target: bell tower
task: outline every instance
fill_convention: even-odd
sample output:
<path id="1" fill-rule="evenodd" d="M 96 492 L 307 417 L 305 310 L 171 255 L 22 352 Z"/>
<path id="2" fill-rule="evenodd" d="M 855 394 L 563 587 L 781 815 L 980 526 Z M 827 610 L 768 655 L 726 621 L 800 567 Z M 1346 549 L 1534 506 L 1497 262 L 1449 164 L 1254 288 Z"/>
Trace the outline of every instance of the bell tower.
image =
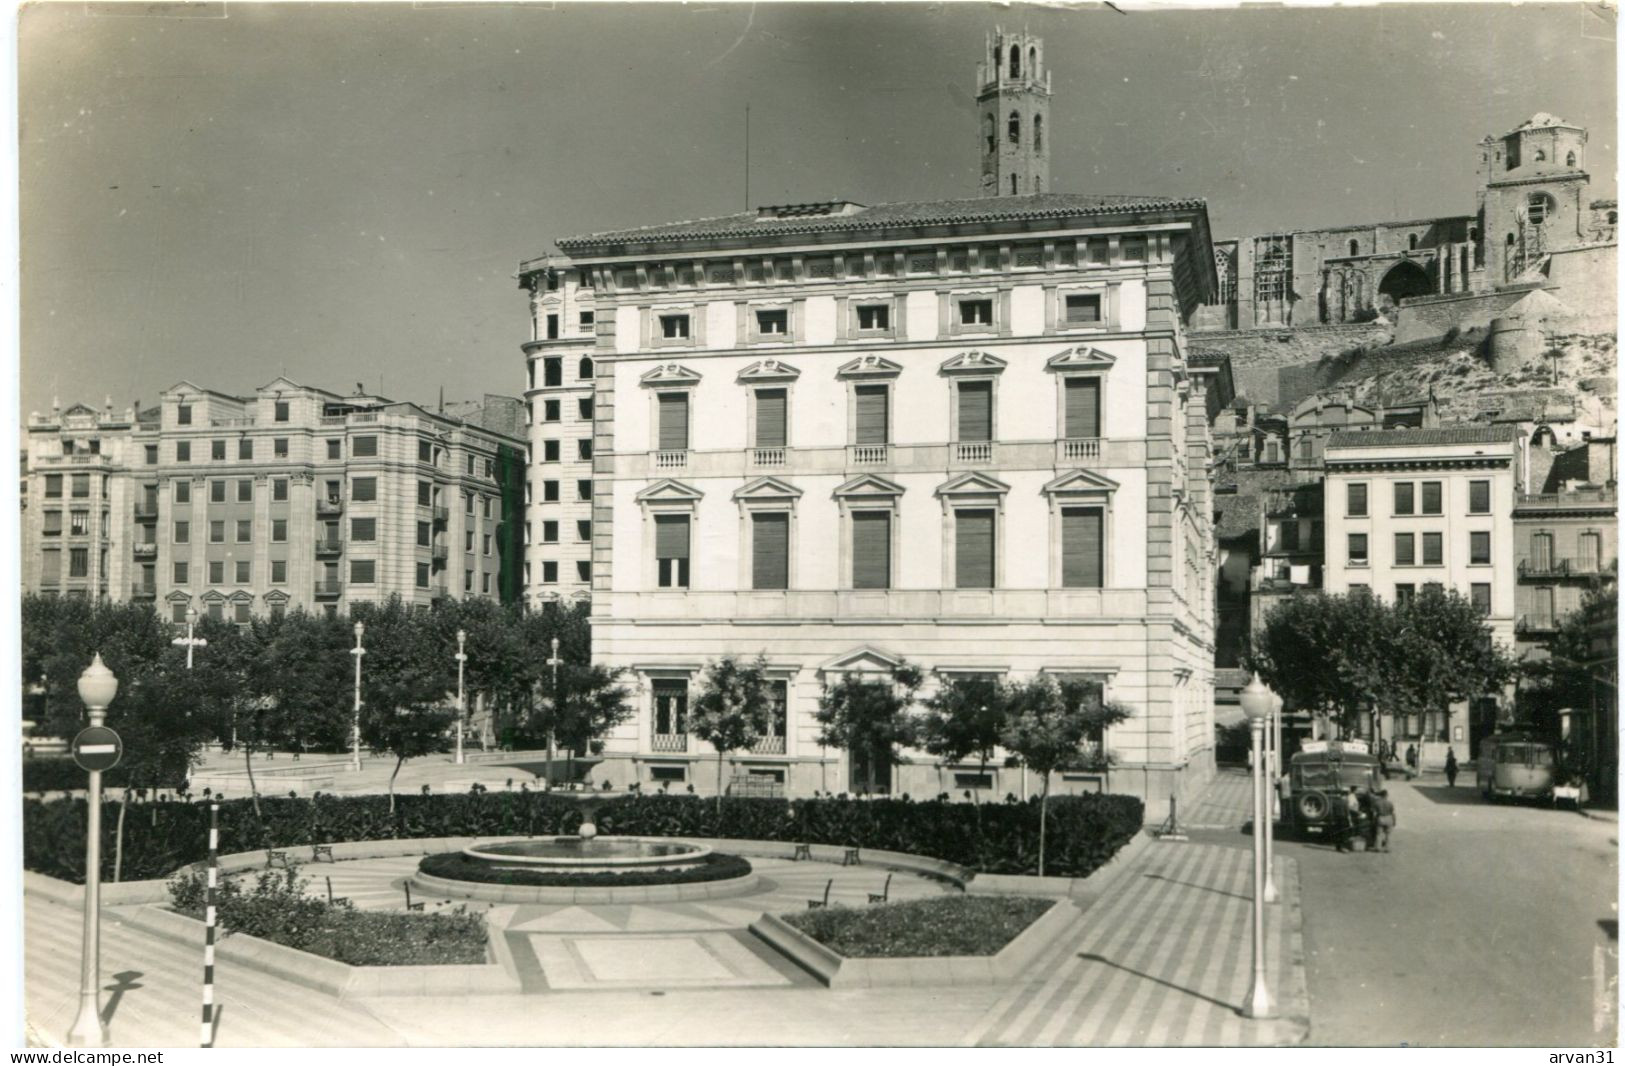
<path id="1" fill-rule="evenodd" d="M 981 196 L 1031 195 L 1049 191 L 1049 104 L 1051 93 L 1049 73 L 1045 65 L 1042 40 L 1027 33 L 1007 33 L 999 26 L 987 38 L 984 59 L 978 66 L 978 111 L 981 152 Z"/>

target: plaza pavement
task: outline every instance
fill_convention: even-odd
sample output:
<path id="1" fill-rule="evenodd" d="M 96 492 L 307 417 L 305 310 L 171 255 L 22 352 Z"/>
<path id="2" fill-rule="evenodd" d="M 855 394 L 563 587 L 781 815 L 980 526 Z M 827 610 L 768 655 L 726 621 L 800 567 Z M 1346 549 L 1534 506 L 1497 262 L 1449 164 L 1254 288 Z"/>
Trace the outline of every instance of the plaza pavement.
<path id="1" fill-rule="evenodd" d="M 554 959 L 557 987 L 526 972 L 523 994 L 448 998 L 400 997 L 340 1000 L 230 961 L 219 964 L 220 1046 L 554 1045 L 935 1046 L 1233 1046 L 1291 1044 L 1303 1040 L 1309 1026 L 1297 862 L 1280 857 L 1277 872 L 1283 899 L 1268 908 L 1267 973 L 1281 1016 L 1252 1022 L 1238 1013 L 1250 985 L 1250 854 L 1245 848 L 1201 843 L 1159 843 L 1142 838 L 1097 876 L 1094 901 L 1033 963 L 1025 980 L 1006 986 L 826 990 L 729 927 L 744 917 L 725 907 L 690 916 L 688 957 L 718 966 L 721 977 L 710 987 L 652 963 L 648 974 L 625 971 L 626 952 L 596 942 L 597 957 L 537 949 L 531 960 Z M 122 926 L 114 910 L 105 917 L 102 974 L 113 1039 L 118 1046 L 195 1046 L 202 952 Z M 30 1024 L 42 1042 L 54 1042 L 71 1022 L 76 1001 L 79 910 L 29 895 L 25 900 L 26 1002 Z M 884 874 L 876 869 L 802 863 L 769 872 L 785 882 L 766 907 L 800 909 L 826 878 L 836 878 L 834 900 L 859 905 Z M 512 916 L 533 930 L 578 938 L 598 928 L 607 938 L 649 927 L 656 919 L 627 908 L 574 907 Z M 306 869 L 366 905 L 390 905 L 405 870 L 343 870 L 343 863 Z M 1193 806 L 1233 827 L 1245 818 L 1225 774 Z M 581 960 L 603 969 L 612 979 L 584 980 Z"/>

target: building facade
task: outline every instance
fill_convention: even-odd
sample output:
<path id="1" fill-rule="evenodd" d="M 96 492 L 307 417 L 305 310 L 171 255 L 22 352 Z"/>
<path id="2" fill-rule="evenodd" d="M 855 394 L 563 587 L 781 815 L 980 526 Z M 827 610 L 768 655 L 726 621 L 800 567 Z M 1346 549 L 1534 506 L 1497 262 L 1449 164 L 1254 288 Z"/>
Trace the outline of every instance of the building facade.
<path id="1" fill-rule="evenodd" d="M 236 397 L 181 382 L 163 393 L 158 406 L 117 422 L 76 407 L 58 417 L 33 416 L 27 426 L 30 488 L 25 524 L 24 583 L 30 591 L 146 601 L 177 622 L 193 607 L 213 617 L 242 622 L 298 606 L 335 613 L 347 604 L 396 596 L 424 607 L 438 597 L 513 599 L 521 592 L 523 439 L 406 404 L 362 394 L 344 397 L 279 378 L 246 397 Z"/>
<path id="2" fill-rule="evenodd" d="M 1527 447 L 1526 464 L 1532 476 L 1514 507 L 1517 568 L 1516 630 L 1520 657 L 1539 658 L 1546 656 L 1545 643 L 1567 616 L 1581 608 L 1585 595 L 1608 574 L 1617 571 L 1617 460 L 1615 439 L 1592 439 L 1568 448 L 1557 448 L 1548 427 L 1538 426 Z"/>
<path id="3" fill-rule="evenodd" d="M 1054 195 L 865 207 L 847 202 L 768 208 L 747 215 L 560 240 L 561 290 L 591 289 L 595 314 L 592 605 L 595 660 L 628 671 L 638 714 L 607 739 L 600 775 L 621 785 L 687 782 L 708 791 L 714 752 L 686 734 L 685 719 L 705 664 L 725 655 L 766 658 L 777 689 L 775 729 L 750 753 L 734 753 L 728 783 L 763 781 L 795 794 L 856 788 L 863 759 L 819 747 L 814 715 L 823 686 L 846 674 L 880 674 L 903 660 L 926 669 L 931 688 L 958 674 L 1081 676 L 1133 709 L 1133 718 L 1101 738 L 1116 767 L 1055 782 L 1063 791 L 1104 787 L 1165 799 L 1202 780 L 1212 764 L 1213 550 L 1207 430 L 1229 376 L 1184 359 L 1183 322 L 1212 286 L 1205 206 L 1199 202 Z M 881 787 L 933 795 L 964 772 L 914 752 Z M 1018 793 L 1030 783 L 999 767 L 981 785 Z"/>

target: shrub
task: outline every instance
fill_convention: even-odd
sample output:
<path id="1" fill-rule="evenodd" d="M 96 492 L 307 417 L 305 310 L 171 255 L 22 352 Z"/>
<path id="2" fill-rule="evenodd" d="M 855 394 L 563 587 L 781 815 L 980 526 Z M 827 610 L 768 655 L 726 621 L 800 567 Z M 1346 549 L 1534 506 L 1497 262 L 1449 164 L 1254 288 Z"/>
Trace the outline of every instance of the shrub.
<path id="1" fill-rule="evenodd" d="M 242 933 L 352 965 L 478 964 L 486 961 L 487 931 L 484 919 L 461 908 L 430 914 L 356 910 L 348 900 L 332 904 L 304 894 L 305 883 L 294 869 L 261 872 L 248 892 L 240 880 L 226 879 L 215 891 L 218 923 L 226 933 Z M 206 887 L 205 873 L 193 871 L 176 876 L 169 885 L 175 911 L 202 920 Z"/>
<path id="2" fill-rule="evenodd" d="M 838 907 L 806 911 L 784 916 L 789 925 L 847 958 L 892 957 L 989 956 L 997 953 L 1054 905 L 1055 900 L 1006 896 L 950 896 L 861 908 Z"/>
<path id="3" fill-rule="evenodd" d="M 23 793 L 41 793 L 65 791 L 83 791 L 89 782 L 87 772 L 79 768 L 70 757 L 43 756 L 23 759 L 21 780 Z M 128 781 L 123 767 L 116 767 L 112 770 L 104 772 L 102 778 L 104 787 L 110 789 L 123 789 Z M 184 781 L 185 774 L 179 771 L 165 776 L 158 787 L 169 789 L 178 788 Z"/>
<path id="4" fill-rule="evenodd" d="M 592 799 L 599 834 L 751 839 L 884 849 L 929 856 L 988 873 L 1031 873 L 1037 870 L 1038 801 L 979 804 L 896 800 L 729 798 L 719 813 L 714 802 L 693 795 L 599 794 Z M 227 853 L 335 842 L 473 836 L 574 835 L 583 820 L 583 803 L 565 794 L 502 792 L 397 796 L 393 813 L 385 795 L 307 798 L 261 798 L 259 815 L 247 798 L 220 803 L 220 849 Z M 1081 878 L 1101 866 L 1140 830 L 1144 806 L 1138 798 L 1106 794 L 1050 797 L 1047 873 Z M 209 814 L 206 803 L 160 802 L 135 806 L 125 828 L 124 877 L 131 880 L 158 878 L 206 858 Z M 73 882 L 82 882 L 86 804 L 82 798 L 23 801 L 24 868 Z M 104 877 L 110 878 L 117 799 L 104 803 Z"/>
<path id="5" fill-rule="evenodd" d="M 662 870 L 640 869 L 612 872 L 579 873 L 555 869 L 525 869 L 498 866 L 465 856 L 460 851 L 427 856 L 419 862 L 419 871 L 427 875 L 481 883 L 528 886 L 622 887 L 658 884 L 697 883 L 735 879 L 747 876 L 752 870 L 750 863 L 741 857 L 714 853 L 688 868 Z"/>

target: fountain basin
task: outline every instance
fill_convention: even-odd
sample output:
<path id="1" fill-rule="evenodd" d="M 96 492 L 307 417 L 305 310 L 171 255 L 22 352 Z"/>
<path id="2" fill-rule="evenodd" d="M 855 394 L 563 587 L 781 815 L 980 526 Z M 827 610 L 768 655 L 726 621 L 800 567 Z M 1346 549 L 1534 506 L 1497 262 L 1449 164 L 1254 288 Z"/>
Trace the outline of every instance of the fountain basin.
<path id="1" fill-rule="evenodd" d="M 714 852 L 710 847 L 686 841 L 645 837 L 603 837 L 586 841 L 576 836 L 478 841 L 462 850 L 425 857 L 410 882 L 415 891 L 431 896 L 508 903 L 612 903 L 696 900 L 737 894 L 754 888 L 758 879 L 747 860 Z"/>
<path id="2" fill-rule="evenodd" d="M 576 836 L 552 837 L 494 842 L 477 841 L 461 852 L 468 858 L 501 869 L 548 869 L 577 873 L 619 872 L 631 870 L 680 869 L 699 863 L 713 851 L 706 846 L 661 838 L 614 836 L 587 838 Z"/>

